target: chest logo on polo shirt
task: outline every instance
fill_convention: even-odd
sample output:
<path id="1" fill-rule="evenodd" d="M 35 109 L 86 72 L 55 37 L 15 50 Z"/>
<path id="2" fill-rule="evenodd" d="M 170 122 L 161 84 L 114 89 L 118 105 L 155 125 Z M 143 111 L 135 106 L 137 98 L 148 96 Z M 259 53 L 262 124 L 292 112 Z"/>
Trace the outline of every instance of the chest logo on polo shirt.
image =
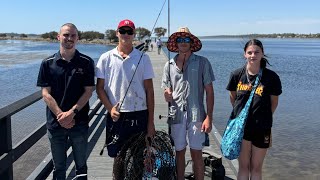
<path id="1" fill-rule="evenodd" d="M 77 68 L 76 71 L 77 74 L 82 74 L 80 75 L 84 74 L 84 72 L 82 68 Z"/>

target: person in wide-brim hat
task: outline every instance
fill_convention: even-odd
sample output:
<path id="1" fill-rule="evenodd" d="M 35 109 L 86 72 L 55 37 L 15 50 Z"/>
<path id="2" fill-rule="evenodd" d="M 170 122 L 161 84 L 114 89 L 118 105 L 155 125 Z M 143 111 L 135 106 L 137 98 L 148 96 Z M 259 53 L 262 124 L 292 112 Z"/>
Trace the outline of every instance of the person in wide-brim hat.
<path id="1" fill-rule="evenodd" d="M 192 34 L 191 33 L 188 27 L 180 27 L 177 32 L 173 33 L 169 38 L 167 42 L 167 49 L 172 52 L 179 52 L 177 42 L 177 38 L 180 37 L 184 38 L 186 37 L 190 37 L 191 41 L 191 50 L 192 52 L 196 52 L 200 50 L 202 48 L 202 44 L 200 40 L 195 36 Z"/>
<path id="2" fill-rule="evenodd" d="M 210 133 L 212 129 L 214 98 L 213 82 L 215 79 L 211 64 L 207 58 L 203 56 L 193 53 L 201 49 L 202 45 L 201 41 L 189 31 L 188 27 L 182 27 L 170 36 L 167 43 L 167 47 L 169 51 L 178 53 L 175 56 L 166 62 L 163 71 L 162 82 L 161 86 L 164 91 L 164 100 L 170 104 L 167 124 L 168 122 L 170 129 L 170 136 L 175 146 L 176 156 L 176 165 L 177 179 L 184 179 L 185 169 L 185 157 L 187 145 L 189 146 L 193 164 L 193 170 L 195 179 L 204 179 L 204 162 L 202 156 L 203 144 L 205 141 L 205 133 Z"/>

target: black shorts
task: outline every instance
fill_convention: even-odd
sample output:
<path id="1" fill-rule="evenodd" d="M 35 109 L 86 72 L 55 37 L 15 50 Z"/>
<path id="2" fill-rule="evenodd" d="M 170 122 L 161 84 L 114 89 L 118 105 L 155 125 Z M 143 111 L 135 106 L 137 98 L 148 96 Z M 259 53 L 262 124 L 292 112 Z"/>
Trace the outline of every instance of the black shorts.
<path id="1" fill-rule="evenodd" d="M 120 117 L 118 121 L 114 122 L 109 113 L 108 112 L 106 117 L 107 121 L 106 126 L 107 134 L 107 142 L 106 140 L 107 145 L 108 155 L 111 157 L 116 157 L 121 148 L 127 140 L 135 134 L 148 131 L 147 130 L 148 118 L 148 113 L 147 109 L 142 111 L 130 112 L 122 112 L 120 113 Z M 118 137 L 117 141 L 114 137 Z"/>
<path id="2" fill-rule="evenodd" d="M 263 129 L 247 128 L 244 130 L 244 134 L 243 139 L 244 139 L 251 142 L 253 145 L 259 148 L 269 148 L 271 144 L 271 129 Z"/>

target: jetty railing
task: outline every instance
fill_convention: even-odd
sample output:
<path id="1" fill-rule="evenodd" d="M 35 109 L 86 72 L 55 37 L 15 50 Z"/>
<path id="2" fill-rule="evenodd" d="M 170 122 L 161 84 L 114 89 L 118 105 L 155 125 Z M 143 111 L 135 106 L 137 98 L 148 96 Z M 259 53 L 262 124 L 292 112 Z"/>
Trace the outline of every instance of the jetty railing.
<path id="1" fill-rule="evenodd" d="M 11 116 L 15 114 L 42 99 L 41 90 L 26 97 L 7 106 L 0 109 L 0 144 L 1 142 L 0 151 L 0 179 L 13 180 L 13 163 L 18 159 L 40 139 L 46 134 L 46 121 L 42 124 L 26 137 L 20 141 L 16 146 L 12 146 L 12 137 L 11 120 Z M 43 162 L 32 174 L 33 179 L 43 179 L 49 175 L 53 168 L 51 153 Z M 105 109 L 103 107 L 101 102 L 98 100 L 90 107 L 89 117 L 91 121 L 95 115 L 96 117 L 99 110 L 98 116 L 103 116 Z M 94 127 L 90 127 L 89 134 L 93 132 Z M 97 123 L 91 122 L 91 126 Z"/>
<path id="2" fill-rule="evenodd" d="M 0 179 L 6 179 L 11 180 L 13 177 L 13 163 L 20 157 L 36 142 L 46 133 L 46 129 L 45 124 L 38 128 L 21 142 L 16 145 L 12 148 L 12 137 L 11 120 L 11 116 L 22 110 L 27 107 L 36 102 L 42 98 L 41 91 L 32 94 L 20 100 L 0 109 L 0 144 L 1 142 L 0 151 Z"/>

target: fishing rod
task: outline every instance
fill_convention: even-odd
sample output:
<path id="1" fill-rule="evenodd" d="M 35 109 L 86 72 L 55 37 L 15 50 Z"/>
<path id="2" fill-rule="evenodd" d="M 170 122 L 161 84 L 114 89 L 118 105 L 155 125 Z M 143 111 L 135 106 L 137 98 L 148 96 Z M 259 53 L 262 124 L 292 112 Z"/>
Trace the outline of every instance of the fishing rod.
<path id="1" fill-rule="evenodd" d="M 151 33 L 152 33 L 159 18 L 164 6 L 166 2 L 166 0 L 165 0 L 159 13 L 157 18 L 151 31 Z M 168 0 L 168 2 L 169 4 L 169 0 Z"/>
<path id="2" fill-rule="evenodd" d="M 146 49 L 145 49 L 141 52 L 143 52 L 140 57 L 139 61 L 136 68 L 130 81 L 127 89 L 122 101 L 121 102 L 120 106 L 117 108 L 120 110 L 125 98 L 126 98 L 128 91 L 133 79 L 136 72 L 136 70 L 137 70 L 143 55 L 146 51 Z M 160 16 L 164 6 L 167 0 L 165 0 L 158 15 L 151 31 L 151 33 L 153 32 L 158 20 Z M 169 0 L 168 1 L 169 3 Z"/>
<path id="3" fill-rule="evenodd" d="M 168 38 L 169 40 L 170 32 L 170 0 L 168 0 Z M 168 58 L 170 61 L 170 51 L 168 51 Z"/>
<path id="4" fill-rule="evenodd" d="M 103 154 L 105 147 L 109 146 L 110 145 L 114 144 L 118 141 L 119 137 L 119 133 L 112 135 L 108 133 L 107 134 L 107 135 L 104 146 L 103 147 L 99 154 L 101 155 L 99 156 L 103 155 Z M 121 107 L 128 92 L 130 86 L 133 80 L 135 74 L 138 68 L 142 58 L 145 52 L 146 51 L 142 50 L 142 53 L 140 57 L 137 65 L 130 81 L 125 93 L 124 97 L 121 102 L 120 105 L 117 106 L 117 111 L 119 112 Z M 107 143 L 107 142 L 111 135 L 112 139 L 110 143 Z M 108 131 L 111 133 L 113 128 L 113 124 Z M 121 125 L 122 127 L 123 123 L 123 121 Z"/>
<path id="5" fill-rule="evenodd" d="M 124 96 L 122 100 L 121 102 L 120 100 L 120 105 L 117 106 L 117 111 L 121 111 L 120 110 L 126 97 L 133 80 L 134 77 L 141 61 L 141 60 L 147 49 L 143 49 L 137 65 L 131 79 L 127 88 Z M 116 135 L 109 135 L 112 137 L 112 141 L 109 143 L 107 143 L 108 138 L 111 138 L 107 136 L 106 141 L 104 145 L 104 146 L 100 152 L 100 155 L 102 155 L 105 147 L 109 145 L 114 144 L 118 141 L 119 137 L 119 134 L 114 134 Z M 166 0 L 164 2 L 156 20 L 153 26 L 153 28 L 151 32 L 153 32 L 155 26 L 162 11 Z M 113 126 L 112 126 L 109 131 L 111 132 L 113 128 Z M 138 48 L 137 46 L 136 48 Z"/>
<path id="6" fill-rule="evenodd" d="M 171 102 L 168 102 L 168 115 L 159 115 L 159 119 L 165 118 L 169 119 L 170 118 L 174 118 L 175 116 L 176 111 L 176 107 L 171 105 Z M 170 84 L 170 88 L 172 88 L 171 85 L 170 68 L 170 51 L 168 51 L 168 84 Z M 168 0 L 168 38 L 169 40 L 170 32 L 170 0 Z M 168 127 L 170 133 L 171 130 L 169 126 L 169 128 Z"/>

